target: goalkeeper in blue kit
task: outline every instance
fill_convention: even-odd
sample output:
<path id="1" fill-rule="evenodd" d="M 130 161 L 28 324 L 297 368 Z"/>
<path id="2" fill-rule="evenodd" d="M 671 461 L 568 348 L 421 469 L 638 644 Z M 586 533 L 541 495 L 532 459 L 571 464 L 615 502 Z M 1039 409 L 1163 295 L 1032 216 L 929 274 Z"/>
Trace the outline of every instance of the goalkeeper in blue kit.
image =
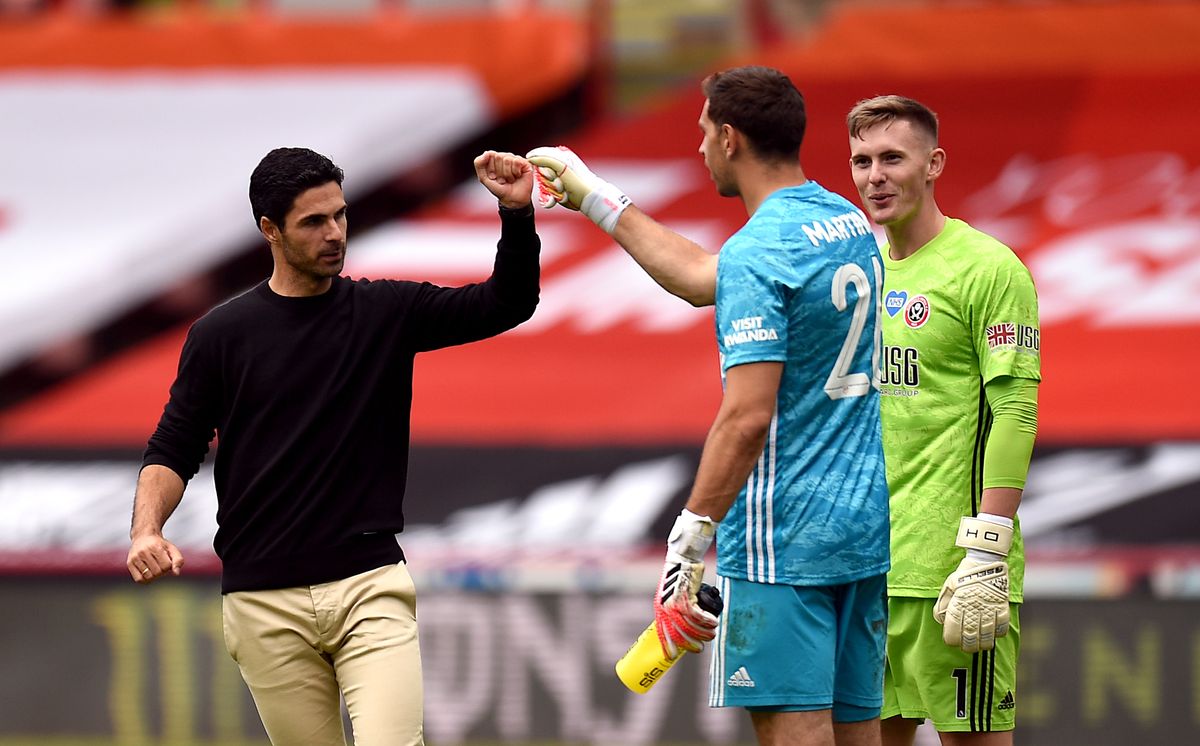
<path id="1" fill-rule="evenodd" d="M 849 202 L 806 178 L 798 157 L 807 119 L 803 97 L 783 73 L 764 67 L 742 67 L 714 74 L 702 82 L 706 99 L 699 118 L 701 155 L 720 195 L 742 199 L 750 220 L 714 255 L 644 215 L 618 188 L 594 175 L 576 154 L 561 148 L 537 148 L 526 156 L 538 169 L 538 202 L 581 211 L 610 235 L 666 290 L 697 305 L 716 304 L 716 334 L 725 391 L 707 438 L 689 499 L 669 534 L 665 562 L 654 601 L 657 631 L 666 654 L 698 650 L 713 639 L 710 704 L 747 708 L 761 745 L 830 744 L 865 746 L 878 745 L 886 627 L 885 576 L 889 566 L 888 503 L 880 429 L 878 393 L 872 382 L 879 350 L 878 315 L 883 270 L 867 218 Z M 716 537 L 717 572 L 727 608 L 719 621 L 697 605 L 705 555 Z"/>

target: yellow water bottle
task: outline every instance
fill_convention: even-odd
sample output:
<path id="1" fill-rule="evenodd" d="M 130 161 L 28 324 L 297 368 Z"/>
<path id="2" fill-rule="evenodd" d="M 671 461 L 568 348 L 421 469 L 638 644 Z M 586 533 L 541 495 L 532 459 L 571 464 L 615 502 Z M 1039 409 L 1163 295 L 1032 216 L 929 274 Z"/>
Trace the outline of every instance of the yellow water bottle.
<path id="1" fill-rule="evenodd" d="M 653 621 L 640 635 L 636 641 L 616 664 L 615 669 L 618 677 L 627 688 L 636 693 L 646 693 L 663 675 L 673 665 L 684 655 L 684 650 L 672 658 L 665 653 L 658 638 Z M 717 588 L 703 583 L 697 594 L 698 606 L 715 616 L 719 616 L 723 609 L 723 602 Z"/>

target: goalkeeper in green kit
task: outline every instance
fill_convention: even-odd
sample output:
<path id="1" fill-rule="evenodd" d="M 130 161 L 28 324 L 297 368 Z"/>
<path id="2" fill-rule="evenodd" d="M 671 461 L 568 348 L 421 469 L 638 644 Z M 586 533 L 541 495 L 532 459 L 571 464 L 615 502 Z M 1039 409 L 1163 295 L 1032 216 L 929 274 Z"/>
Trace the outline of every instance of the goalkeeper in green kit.
<path id="1" fill-rule="evenodd" d="M 1036 292 L 1030 273 L 1007 246 L 940 211 L 932 193 L 947 160 L 939 145 L 937 116 L 921 103 L 898 96 L 883 96 L 859 102 L 848 114 L 852 174 L 867 215 L 887 232 L 882 318 L 884 348 L 880 368 L 882 426 L 891 506 L 892 568 L 888 575 L 889 617 L 882 725 L 884 746 L 910 746 L 920 721 L 931 719 L 944 745 L 1007 746 L 1013 743 L 1024 558 L 1017 514 L 1036 431 L 1040 346 Z"/>

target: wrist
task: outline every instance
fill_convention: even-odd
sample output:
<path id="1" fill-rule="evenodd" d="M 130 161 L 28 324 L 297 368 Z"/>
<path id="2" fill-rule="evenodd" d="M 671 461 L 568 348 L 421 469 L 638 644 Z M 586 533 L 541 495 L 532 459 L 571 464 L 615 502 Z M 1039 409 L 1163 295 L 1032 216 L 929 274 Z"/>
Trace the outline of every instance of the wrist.
<path id="1" fill-rule="evenodd" d="M 690 562 L 701 562 L 712 543 L 715 535 L 716 522 L 707 516 L 702 516 L 684 508 L 676 519 L 668 538 L 668 557 Z"/>
<path id="2" fill-rule="evenodd" d="M 1014 519 L 1010 517 L 992 513 L 980 512 L 975 516 L 978 520 L 1006 527 L 1011 529 L 1014 525 Z"/>
<path id="3" fill-rule="evenodd" d="M 517 202 L 507 202 L 504 200 L 499 200 L 499 212 L 502 217 L 528 217 L 533 215 L 533 206 L 531 201 Z"/>
<path id="4" fill-rule="evenodd" d="M 994 552 L 975 548 L 966 548 L 966 557 L 977 562 L 986 563 L 997 562 L 1005 560 L 1005 556 Z"/>
<path id="5" fill-rule="evenodd" d="M 968 556 L 977 557 L 971 554 L 972 550 L 986 553 L 984 558 L 993 559 L 1006 557 L 1011 547 L 1013 536 L 1012 520 L 991 514 L 981 514 L 975 517 L 967 516 L 961 518 L 955 544 L 968 550 Z M 1003 524 L 1006 519 L 1008 525 Z"/>
<path id="6" fill-rule="evenodd" d="M 619 189 L 610 183 L 597 179 L 593 188 L 583 199 L 580 206 L 580 210 L 599 227 L 607 233 L 611 235 L 616 228 L 620 216 L 626 208 L 632 204 L 630 199 Z"/>

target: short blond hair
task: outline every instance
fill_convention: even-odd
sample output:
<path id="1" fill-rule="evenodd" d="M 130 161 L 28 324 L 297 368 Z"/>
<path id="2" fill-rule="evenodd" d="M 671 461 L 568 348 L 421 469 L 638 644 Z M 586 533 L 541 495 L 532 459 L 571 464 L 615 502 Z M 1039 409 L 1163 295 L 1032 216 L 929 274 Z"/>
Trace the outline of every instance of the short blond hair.
<path id="1" fill-rule="evenodd" d="M 938 141 L 938 119 L 936 114 L 926 106 L 913 99 L 897 95 L 884 95 L 859 101 L 850 111 L 847 116 L 847 125 L 851 138 L 858 138 L 862 132 L 879 125 L 888 125 L 897 120 L 908 121 L 931 136 L 935 146 Z"/>

